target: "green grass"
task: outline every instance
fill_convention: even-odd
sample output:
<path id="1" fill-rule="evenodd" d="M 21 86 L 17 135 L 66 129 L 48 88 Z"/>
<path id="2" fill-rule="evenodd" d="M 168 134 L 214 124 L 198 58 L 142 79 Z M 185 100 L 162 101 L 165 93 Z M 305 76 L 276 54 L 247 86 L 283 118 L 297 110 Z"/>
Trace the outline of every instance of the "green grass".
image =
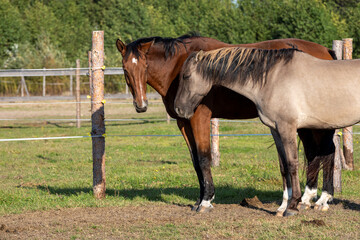
<path id="1" fill-rule="evenodd" d="M 1 142 L 0 176 L 2 181 L 2 186 L 0 190 L 0 214 L 17 213 L 29 210 L 47 209 L 63 207 L 106 206 L 118 206 L 140 204 L 150 201 L 157 202 L 185 204 L 192 204 L 198 195 L 198 185 L 186 145 L 182 137 L 106 137 L 106 164 L 107 196 L 106 200 L 99 202 L 92 198 L 92 170 L 91 139 L 47 140 L 39 141 Z M 234 203 L 239 200 L 239 191 L 244 197 L 252 193 L 266 196 L 266 200 L 272 200 L 281 195 L 277 160 L 274 150 L 268 152 L 267 147 L 271 145 L 271 137 L 221 137 L 221 166 L 213 170 L 214 180 L 220 197 L 216 200 L 220 203 Z M 0 132 L 0 138 L 12 137 L 70 136 L 85 135 L 91 127 L 88 123 L 80 129 L 62 124 L 55 126 L 50 124 L 34 126 L 20 125 L 13 128 L 2 128 Z M 164 122 L 151 122 L 139 124 L 130 122 L 128 123 L 110 123 L 107 127 L 107 135 L 119 135 L 164 134 L 175 135 L 179 134 L 175 121 L 168 124 Z M 263 159 L 260 166 L 257 162 Z"/>
<path id="2" fill-rule="evenodd" d="M 15 213 L 32 210 L 68 207 L 103 206 L 118 206 L 142 204 L 149 202 L 192 204 L 198 195 L 198 185 L 186 145 L 182 137 L 111 137 L 111 135 L 124 135 L 161 134 L 175 135 L 180 134 L 174 121 L 169 124 L 163 121 L 152 121 L 151 118 L 164 118 L 164 113 L 156 115 L 151 114 L 137 116 L 150 118 L 148 121 L 134 122 L 111 122 L 107 124 L 106 153 L 106 174 L 107 198 L 103 201 L 96 201 L 92 196 L 92 170 L 91 139 L 48 140 L 36 141 L 1 142 L 0 178 L 2 182 L 0 192 L 0 214 Z M 276 151 L 271 136 L 243 136 L 241 137 L 220 137 L 221 165 L 212 170 L 217 192 L 216 203 L 236 203 L 243 198 L 257 195 L 262 201 L 271 201 L 281 198 L 281 182 Z M 83 123 L 80 130 L 67 123 L 46 124 L 40 123 L 27 124 L 23 123 L 2 123 L 0 130 L 0 138 L 40 137 L 59 136 L 82 136 L 90 132 L 90 123 Z M 258 122 L 242 123 L 234 123 L 220 122 L 220 133 L 269 133 L 268 129 Z M 343 198 L 358 197 L 359 184 L 357 180 L 360 173 L 358 170 L 343 173 Z M 355 153 L 358 148 L 358 138 L 356 134 Z M 304 174 L 301 172 L 302 186 L 304 187 Z M 118 116 L 108 116 L 113 119 Z"/>
<path id="3" fill-rule="evenodd" d="M 90 138 L 78 139 L 9 142 L 0 142 L 0 215 L 40 210 L 81 207 L 134 206 L 152 204 L 166 204 L 186 205 L 195 203 L 199 193 L 198 183 L 186 145 L 182 137 L 110 137 L 106 137 L 106 180 L 107 194 L 106 199 L 100 201 L 93 199 L 92 188 L 92 151 Z M 256 196 L 265 203 L 282 199 L 282 187 L 276 150 L 271 136 L 242 136 L 240 137 L 220 137 L 221 162 L 219 167 L 212 169 L 216 192 L 215 204 L 237 204 L 244 198 Z M 0 138 L 12 138 L 58 136 L 85 136 L 91 129 L 90 123 L 83 123 L 80 129 L 75 128 L 73 123 L 22 123 L 0 122 Z M 131 113 L 126 116 L 141 118 L 148 118 L 148 121 L 134 122 L 108 122 L 106 128 L 108 135 L 124 135 L 161 134 L 176 135 L 180 133 L 174 120 L 169 125 L 164 121 L 150 120 L 166 117 L 162 106 L 152 106 L 159 109 L 143 115 Z M 335 194 L 336 198 L 360 200 L 360 173 L 358 161 L 360 149 L 359 136 L 355 135 L 354 145 L 355 171 L 344 171 L 342 176 L 343 188 L 342 194 Z M 284 231 L 275 223 L 264 221 L 263 226 L 256 236 L 247 235 L 251 238 L 269 239 L 278 236 L 291 236 L 291 231 L 302 232 L 303 225 L 292 221 Z M 258 122 L 240 123 L 230 123 L 220 122 L 220 133 L 269 133 L 268 129 Z M 173 225 L 169 223 L 146 230 L 151 238 L 160 238 L 192 228 L 188 225 Z M 227 228 L 217 221 L 218 226 L 199 225 L 205 232 L 209 229 L 218 228 L 224 238 L 235 236 L 229 233 Z M 300 148 L 301 169 L 300 174 L 302 191 L 305 185 L 305 175 L 303 171 L 302 149 Z M 107 112 L 107 118 L 125 117 L 120 110 L 114 114 Z M 196 232 L 192 237 L 199 239 L 205 236 Z M 353 131 L 360 131 L 357 125 Z M 91 228 L 99 228 L 94 223 Z M 278 229 L 273 232 L 268 231 L 273 228 Z M 308 232 L 308 237 L 315 237 Z M 236 224 L 246 224 L 242 221 Z"/>

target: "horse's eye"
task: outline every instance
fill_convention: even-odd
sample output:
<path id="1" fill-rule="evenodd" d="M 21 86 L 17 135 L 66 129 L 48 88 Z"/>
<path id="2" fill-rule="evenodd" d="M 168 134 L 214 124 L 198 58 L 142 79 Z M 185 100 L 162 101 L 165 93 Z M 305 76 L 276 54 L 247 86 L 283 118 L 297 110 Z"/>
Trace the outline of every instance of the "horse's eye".
<path id="1" fill-rule="evenodd" d="M 187 80 L 188 79 L 189 79 L 191 75 L 183 75 L 183 79 Z"/>

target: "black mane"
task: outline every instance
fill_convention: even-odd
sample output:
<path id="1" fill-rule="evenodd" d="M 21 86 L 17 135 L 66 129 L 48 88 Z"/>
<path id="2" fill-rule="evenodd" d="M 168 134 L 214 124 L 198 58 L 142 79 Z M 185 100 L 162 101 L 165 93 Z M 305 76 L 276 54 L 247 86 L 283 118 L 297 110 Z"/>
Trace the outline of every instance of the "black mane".
<path id="1" fill-rule="evenodd" d="M 229 83 L 240 81 L 240 83 L 244 85 L 251 79 L 254 85 L 257 85 L 261 87 L 266 83 L 267 76 L 271 69 L 278 63 L 282 61 L 286 64 L 292 60 L 295 52 L 303 52 L 295 48 L 273 50 L 269 50 L 250 48 L 226 48 L 205 52 L 200 52 L 195 55 L 199 62 L 196 67 L 196 71 L 200 73 L 205 79 L 218 81 L 229 81 Z"/>
<path id="2" fill-rule="evenodd" d="M 177 38 L 164 38 L 156 36 L 157 37 L 151 37 L 138 39 L 128 44 L 126 47 L 125 59 L 127 59 L 128 58 L 130 54 L 134 54 L 137 59 L 140 55 L 139 50 L 141 44 L 150 42 L 154 41 L 154 44 L 162 44 L 164 48 L 165 54 L 165 59 L 166 59 L 173 56 L 176 52 L 179 47 L 179 44 L 183 44 L 186 49 L 186 43 L 183 41 L 189 38 L 196 37 L 201 37 L 199 36 L 201 35 L 196 32 L 191 32 L 189 33 L 181 36 Z"/>

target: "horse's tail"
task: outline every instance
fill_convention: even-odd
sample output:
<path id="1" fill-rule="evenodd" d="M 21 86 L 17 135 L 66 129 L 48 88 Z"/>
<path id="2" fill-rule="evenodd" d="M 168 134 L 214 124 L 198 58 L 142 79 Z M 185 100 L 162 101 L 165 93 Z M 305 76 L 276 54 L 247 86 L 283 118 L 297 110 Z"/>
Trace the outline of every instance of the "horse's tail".
<path id="1" fill-rule="evenodd" d="M 338 60 L 336 54 L 334 53 L 336 52 L 330 49 L 328 49 L 329 54 L 330 54 L 333 59 L 334 60 Z"/>
<path id="2" fill-rule="evenodd" d="M 324 156 L 319 156 L 315 157 L 311 163 L 307 165 L 307 181 L 310 181 L 315 182 L 318 177 L 319 171 L 323 169 L 324 179 L 324 185 L 326 181 L 327 182 L 332 181 L 333 176 L 334 162 L 334 153 L 328 155 Z"/>

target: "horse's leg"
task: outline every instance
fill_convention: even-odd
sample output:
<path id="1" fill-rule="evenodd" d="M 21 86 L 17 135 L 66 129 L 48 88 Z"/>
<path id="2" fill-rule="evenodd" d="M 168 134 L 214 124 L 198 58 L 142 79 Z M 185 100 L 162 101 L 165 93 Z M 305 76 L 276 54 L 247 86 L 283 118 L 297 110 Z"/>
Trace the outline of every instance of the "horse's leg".
<path id="1" fill-rule="evenodd" d="M 314 209 L 322 211 L 327 211 L 329 208 L 328 201 L 331 201 L 333 199 L 334 189 L 333 180 L 334 168 L 335 146 L 333 141 L 333 137 L 336 130 L 321 130 L 321 136 L 320 147 L 318 155 L 321 157 L 323 168 L 323 187 L 321 196 L 315 204 Z"/>
<path id="2" fill-rule="evenodd" d="M 292 190 L 290 177 L 287 164 L 286 162 L 286 158 L 285 153 L 281 139 L 279 135 L 275 130 L 271 129 L 271 132 L 273 136 L 278 153 L 280 168 L 281 173 L 283 182 L 283 199 L 282 203 L 278 209 L 277 210 L 276 216 L 280 216 L 280 217 L 284 216 L 284 214 L 287 208 L 289 203 L 289 199 L 291 199 L 292 195 Z"/>
<path id="3" fill-rule="evenodd" d="M 177 122 L 178 127 L 180 130 L 186 142 L 192 159 L 193 165 L 197 175 L 199 181 L 200 189 L 200 196 L 196 203 L 195 202 L 194 206 L 192 210 L 197 210 L 197 209 L 201 202 L 203 198 L 204 194 L 204 179 L 201 171 L 196 148 L 196 145 L 193 133 L 190 124 L 191 123 L 187 120 L 182 120 L 178 119 Z"/>
<path id="4" fill-rule="evenodd" d="M 191 127 L 194 135 L 198 157 L 199 167 L 200 174 L 203 178 L 201 182 L 203 183 L 203 197 L 196 211 L 201 212 L 205 212 L 210 211 L 213 207 L 211 203 L 215 196 L 215 188 L 213 182 L 211 171 L 211 158 L 210 135 L 210 129 L 211 111 L 204 105 L 199 105 L 190 121 Z"/>
<path id="5" fill-rule="evenodd" d="M 307 209 L 311 207 L 311 200 L 317 196 L 318 175 L 320 168 L 320 159 L 316 158 L 318 145 L 315 140 L 312 131 L 309 129 L 299 129 L 298 132 L 299 136 L 303 143 L 305 153 L 307 162 L 307 167 L 306 171 L 307 175 L 307 180 L 305 190 L 298 207 L 300 210 Z"/>
<path id="6" fill-rule="evenodd" d="M 294 215 L 298 213 L 297 205 L 300 202 L 301 196 L 300 184 L 298 174 L 298 167 L 299 163 L 298 161 L 297 146 L 296 127 L 294 124 L 290 124 L 283 122 L 277 125 L 277 133 L 278 133 L 282 143 L 288 169 L 290 176 L 291 183 L 292 189 L 292 197 L 289 204 L 285 214 L 287 216 Z"/>

